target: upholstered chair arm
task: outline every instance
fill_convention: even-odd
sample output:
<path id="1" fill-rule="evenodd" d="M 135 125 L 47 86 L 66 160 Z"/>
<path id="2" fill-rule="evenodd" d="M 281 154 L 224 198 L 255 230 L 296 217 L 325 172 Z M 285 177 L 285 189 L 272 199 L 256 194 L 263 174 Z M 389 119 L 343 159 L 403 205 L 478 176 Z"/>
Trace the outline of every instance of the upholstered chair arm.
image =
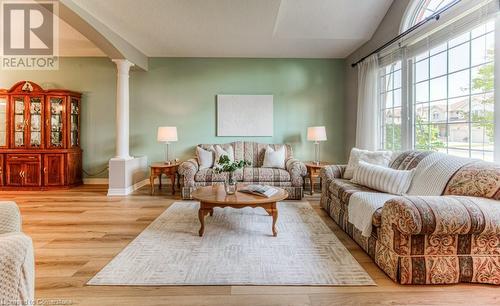
<path id="1" fill-rule="evenodd" d="M 15 232 L 21 232 L 21 216 L 18 208 L 15 202 L 9 201 L 0 201 L 0 234 L 10 233 Z"/>
<path id="2" fill-rule="evenodd" d="M 330 181 L 334 179 L 338 179 L 342 178 L 343 175 L 347 166 L 345 165 L 329 165 L 324 167 L 323 167 L 320 172 L 321 179 L 325 181 L 325 182 Z"/>
<path id="3" fill-rule="evenodd" d="M 34 261 L 33 246 L 31 238 L 20 232 L 17 232 L 0 235 L 0 296 L 5 305 L 20 305 L 26 303 L 28 304 L 33 303 L 34 297 L 34 270 L 35 272 Z"/>
<path id="4" fill-rule="evenodd" d="M 406 196 L 392 199 L 385 203 L 382 212 L 382 228 L 389 230 L 396 230 L 400 233 L 406 235 L 456 235 L 479 234 L 500 234 L 500 206 L 497 201 L 483 198 L 458 196 Z"/>
<path id="5" fill-rule="evenodd" d="M 290 173 L 291 181 L 292 186 L 297 187 L 302 187 L 303 185 L 303 181 L 304 175 L 305 177 L 307 173 L 307 169 L 305 165 L 305 164 L 297 159 L 291 158 L 289 158 L 286 162 L 285 164 L 286 170 Z"/>
<path id="6" fill-rule="evenodd" d="M 178 172 L 181 176 L 182 178 L 183 186 L 188 187 L 193 187 L 194 185 L 194 179 L 195 175 L 198 171 L 199 167 L 197 160 L 198 159 L 193 158 L 183 162 L 179 165 Z"/>

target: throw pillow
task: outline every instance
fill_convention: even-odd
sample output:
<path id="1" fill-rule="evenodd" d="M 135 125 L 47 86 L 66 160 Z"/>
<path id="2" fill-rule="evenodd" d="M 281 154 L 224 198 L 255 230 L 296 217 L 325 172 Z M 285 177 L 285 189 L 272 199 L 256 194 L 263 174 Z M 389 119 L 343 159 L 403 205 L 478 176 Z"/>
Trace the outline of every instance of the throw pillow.
<path id="1" fill-rule="evenodd" d="M 276 150 L 269 146 L 266 147 L 263 164 L 262 168 L 278 168 L 285 169 L 286 149 L 285 145 Z"/>
<path id="2" fill-rule="evenodd" d="M 206 150 L 198 146 L 196 148 L 196 153 L 199 166 L 199 170 L 201 170 L 213 167 L 214 163 L 214 149 L 212 146 L 210 147 Z"/>
<path id="3" fill-rule="evenodd" d="M 383 192 L 398 195 L 402 195 L 407 192 L 411 184 L 415 169 L 409 170 L 397 170 L 382 166 L 370 164 L 360 160 L 358 168 L 357 166 L 354 172 L 352 182 Z"/>
<path id="4" fill-rule="evenodd" d="M 234 161 L 234 148 L 231 146 L 228 147 L 227 150 L 224 150 L 220 145 L 216 145 L 215 148 L 215 160 L 214 165 L 215 167 L 219 166 L 219 163 L 218 163 L 221 156 L 226 155 L 228 156 L 230 161 Z"/>
<path id="5" fill-rule="evenodd" d="M 388 166 L 392 158 L 393 153 L 390 151 L 371 151 L 354 148 L 351 151 L 348 163 L 343 178 L 348 179 L 352 179 L 354 170 L 358 165 L 361 160 L 368 163 L 373 164 L 384 166 Z"/>

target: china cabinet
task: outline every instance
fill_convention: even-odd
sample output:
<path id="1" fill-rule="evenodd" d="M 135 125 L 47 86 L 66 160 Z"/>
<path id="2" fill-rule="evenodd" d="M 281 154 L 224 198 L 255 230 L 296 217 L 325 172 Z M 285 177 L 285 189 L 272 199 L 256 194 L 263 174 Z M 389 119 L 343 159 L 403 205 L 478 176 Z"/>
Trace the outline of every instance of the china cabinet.
<path id="1" fill-rule="evenodd" d="M 42 189 L 66 187 L 78 185 L 82 183 L 82 153 L 80 145 L 81 94 L 73 91 L 58 89 L 45 90 L 35 83 L 28 81 L 17 82 L 11 89 L 0 89 L 0 189 Z"/>

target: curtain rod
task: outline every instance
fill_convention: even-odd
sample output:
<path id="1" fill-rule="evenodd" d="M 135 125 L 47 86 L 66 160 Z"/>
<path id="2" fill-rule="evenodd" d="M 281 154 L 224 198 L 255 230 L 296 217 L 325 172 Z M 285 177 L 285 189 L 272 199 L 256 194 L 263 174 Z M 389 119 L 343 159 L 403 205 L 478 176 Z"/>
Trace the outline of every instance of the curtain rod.
<path id="1" fill-rule="evenodd" d="M 428 17 L 422 20 L 408 29 L 398 35 L 392 39 L 362 58 L 354 63 L 351 64 L 352 67 L 356 67 L 360 63 L 372 55 L 378 53 L 402 38 L 424 25 L 433 20 L 439 20 L 441 14 L 451 8 L 457 4 L 461 2 L 461 0 L 456 1 L 452 2 L 437 11 Z"/>

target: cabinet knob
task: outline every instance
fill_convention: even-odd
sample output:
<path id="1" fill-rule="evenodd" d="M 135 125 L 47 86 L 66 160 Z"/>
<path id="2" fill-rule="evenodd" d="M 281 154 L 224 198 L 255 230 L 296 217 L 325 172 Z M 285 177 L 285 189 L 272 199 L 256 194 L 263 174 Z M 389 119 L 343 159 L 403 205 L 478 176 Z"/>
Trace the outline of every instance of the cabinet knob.
<path id="1" fill-rule="evenodd" d="M 47 168 L 45 166 L 43 169 L 44 174 L 45 173 L 47 173 Z"/>

